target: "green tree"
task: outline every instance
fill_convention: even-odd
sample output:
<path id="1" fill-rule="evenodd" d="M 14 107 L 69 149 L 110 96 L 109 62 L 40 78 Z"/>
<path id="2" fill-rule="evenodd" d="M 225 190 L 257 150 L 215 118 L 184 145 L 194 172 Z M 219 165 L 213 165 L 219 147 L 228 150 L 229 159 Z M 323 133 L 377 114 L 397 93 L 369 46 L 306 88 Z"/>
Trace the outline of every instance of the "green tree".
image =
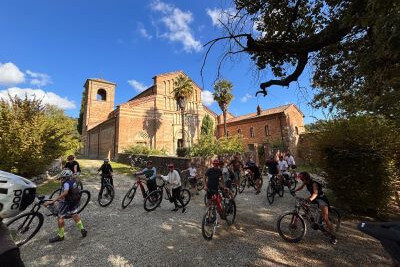
<path id="1" fill-rule="evenodd" d="M 83 121 L 84 111 L 86 107 L 86 90 L 84 90 L 82 94 L 82 97 L 80 111 L 77 125 L 77 129 L 80 135 L 82 134 L 83 125 Z"/>
<path id="2" fill-rule="evenodd" d="M 400 67 L 400 7 L 398 0 L 288 0 L 283 1 L 269 0 L 233 0 L 237 11 L 232 15 L 227 15 L 227 21 L 220 19 L 221 24 L 225 27 L 227 34 L 209 42 L 208 45 L 213 46 L 217 41 L 229 41 L 227 56 L 239 53 L 248 53 L 259 70 L 266 70 L 273 74 L 273 78 L 261 83 L 259 93 L 267 96 L 267 89 L 272 85 L 287 86 L 292 82 L 297 81 L 308 63 L 313 64 L 313 86 L 318 90 L 312 104 L 317 107 L 328 107 L 348 115 L 363 113 L 380 114 L 400 124 L 400 105 L 396 104 L 400 101 L 399 79 Z"/>
<path id="3" fill-rule="evenodd" d="M 201 135 L 198 142 L 191 147 L 191 156 L 194 157 L 199 157 L 210 158 L 216 154 L 216 150 L 217 142 L 216 138 L 212 135 Z"/>
<path id="4" fill-rule="evenodd" d="M 221 156 L 230 156 L 234 155 L 238 153 L 243 153 L 244 151 L 243 141 L 242 138 L 236 135 L 236 136 L 225 137 L 218 139 L 218 142 L 216 147 L 215 148 L 215 154 Z"/>
<path id="5" fill-rule="evenodd" d="M 214 127 L 213 122 L 211 118 L 207 113 L 202 120 L 201 131 L 201 135 L 212 135 L 214 131 Z"/>
<path id="6" fill-rule="evenodd" d="M 67 154 L 72 153 L 79 149 L 79 136 L 76 129 L 76 120 L 69 118 L 60 110 L 53 106 L 44 106 L 40 100 L 35 99 L 31 100 L 26 97 L 22 99 L 17 97 L 9 97 L 10 100 L 0 99 L 0 140 L 0 169 L 29 177 L 42 173 L 54 159 Z"/>
<path id="7" fill-rule="evenodd" d="M 185 114 L 186 100 L 191 97 L 194 91 L 191 79 L 186 76 L 182 75 L 179 75 L 176 81 L 174 81 L 174 88 L 172 92 L 177 102 L 179 108 L 181 112 L 182 130 L 182 145 L 185 149 L 186 146 L 185 129 Z"/>
<path id="8" fill-rule="evenodd" d="M 232 90 L 233 86 L 231 82 L 227 80 L 223 79 L 218 81 L 214 84 L 214 88 L 213 97 L 216 102 L 217 102 L 223 113 L 224 125 L 224 134 L 225 138 L 227 136 L 226 115 L 228 107 L 230 103 L 233 99 L 234 97 L 232 93 Z"/>

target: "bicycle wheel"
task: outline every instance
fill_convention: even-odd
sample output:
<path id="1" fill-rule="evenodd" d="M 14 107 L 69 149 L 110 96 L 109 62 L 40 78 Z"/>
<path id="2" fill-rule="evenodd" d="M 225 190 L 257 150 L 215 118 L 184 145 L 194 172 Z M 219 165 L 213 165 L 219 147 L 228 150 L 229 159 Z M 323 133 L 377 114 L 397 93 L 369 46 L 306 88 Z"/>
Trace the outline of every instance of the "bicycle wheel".
<path id="1" fill-rule="evenodd" d="M 61 194 L 61 188 L 59 188 L 57 189 L 50 194 L 49 199 L 53 199 L 54 196 L 57 196 Z"/>
<path id="2" fill-rule="evenodd" d="M 275 185 L 277 186 L 277 190 L 279 190 L 277 192 L 280 197 L 283 197 L 284 193 L 284 185 L 280 184 L 279 185 Z"/>
<path id="3" fill-rule="evenodd" d="M 81 190 L 83 190 L 83 185 L 81 181 L 77 181 L 77 187 Z"/>
<path id="4" fill-rule="evenodd" d="M 236 215 L 236 206 L 235 201 L 231 200 L 230 200 L 226 206 L 226 221 L 228 225 L 232 225 L 234 222 Z"/>
<path id="5" fill-rule="evenodd" d="M 335 232 L 338 232 L 340 230 L 341 220 L 341 216 L 339 212 L 335 208 L 331 206 L 329 210 L 329 219 L 332 225 Z"/>
<path id="6" fill-rule="evenodd" d="M 126 208 L 132 201 L 135 195 L 137 188 L 138 187 L 135 186 L 131 187 L 125 195 L 123 199 L 122 204 L 121 203 L 122 208 Z"/>
<path id="7" fill-rule="evenodd" d="M 10 230 L 11 236 L 15 243 L 18 247 L 22 246 L 35 236 L 42 226 L 44 217 L 41 213 L 37 212 L 28 212 L 30 213 L 21 214 L 7 222 L 5 225 Z"/>
<path id="8" fill-rule="evenodd" d="M 105 186 L 101 188 L 99 193 L 98 196 L 98 202 L 100 206 L 105 207 L 111 204 L 114 198 L 115 194 L 114 189 L 110 184 L 106 184 Z"/>
<path id="9" fill-rule="evenodd" d="M 187 189 L 181 189 L 180 194 L 180 196 L 184 205 L 184 207 L 186 207 L 190 201 L 191 199 L 191 195 L 189 190 Z M 177 204 L 180 209 L 181 207 L 180 202 L 178 200 Z"/>
<path id="10" fill-rule="evenodd" d="M 82 190 L 81 192 L 81 196 L 80 203 L 79 207 L 76 213 L 78 214 L 83 211 L 83 210 L 88 204 L 90 200 L 91 196 L 90 192 L 87 190 Z"/>
<path id="11" fill-rule="evenodd" d="M 204 183 L 203 178 L 199 178 L 197 181 L 196 187 L 198 191 L 200 191 L 204 189 Z"/>
<path id="12" fill-rule="evenodd" d="M 273 186 L 270 183 L 267 188 L 267 199 L 270 205 L 274 202 L 274 196 L 275 194 Z"/>
<path id="13" fill-rule="evenodd" d="M 296 188 L 297 184 L 297 180 L 293 177 L 292 176 L 289 180 L 288 188 L 292 191 L 294 191 Z"/>
<path id="14" fill-rule="evenodd" d="M 233 198 L 235 198 L 236 197 L 238 192 L 238 188 L 236 184 L 233 183 L 232 186 L 232 190 L 234 194 Z"/>
<path id="15" fill-rule="evenodd" d="M 239 193 L 242 193 L 244 190 L 246 186 L 246 179 L 243 179 L 240 184 L 239 189 Z"/>
<path id="16" fill-rule="evenodd" d="M 204 216 L 203 215 L 202 226 L 202 234 L 205 240 L 209 241 L 212 240 L 213 235 L 214 235 L 216 224 L 216 217 L 217 217 L 215 209 L 208 209 Z"/>
<path id="17" fill-rule="evenodd" d="M 207 207 L 207 191 L 204 196 L 204 203 Z"/>
<path id="18" fill-rule="evenodd" d="M 289 212 L 280 216 L 277 222 L 277 226 L 279 235 L 286 241 L 291 243 L 295 243 L 298 242 L 305 236 L 306 232 L 306 226 L 304 220 L 300 215 L 295 212 Z"/>
<path id="19" fill-rule="evenodd" d="M 254 189 L 257 190 L 257 181 L 260 180 L 261 181 L 260 183 L 260 187 L 259 191 L 262 187 L 263 183 L 263 179 L 261 178 L 257 179 L 256 179 L 253 185 Z"/>
<path id="20" fill-rule="evenodd" d="M 144 205 L 144 209 L 149 212 L 155 210 L 161 203 L 163 196 L 162 191 L 158 190 L 156 190 L 147 195 L 146 199 L 145 197 Z"/>

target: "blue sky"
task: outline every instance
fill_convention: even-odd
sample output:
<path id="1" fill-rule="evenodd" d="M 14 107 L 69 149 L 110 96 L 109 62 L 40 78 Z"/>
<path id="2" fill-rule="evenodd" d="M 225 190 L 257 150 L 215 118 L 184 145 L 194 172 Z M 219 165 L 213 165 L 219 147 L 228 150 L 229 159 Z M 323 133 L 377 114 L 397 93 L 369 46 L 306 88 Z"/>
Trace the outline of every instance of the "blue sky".
<path id="1" fill-rule="evenodd" d="M 0 97 L 9 94 L 35 94 L 46 102 L 55 104 L 64 109 L 69 116 L 78 117 L 84 81 L 88 78 L 101 78 L 117 83 L 115 104 L 123 103 L 144 88 L 152 84 L 152 77 L 157 74 L 181 69 L 206 91 L 212 91 L 212 86 L 216 76 L 218 59 L 224 51 L 222 45 L 217 45 L 210 54 L 205 67 L 203 84 L 200 71 L 205 53 L 203 46 L 206 42 L 223 34 L 221 27 L 214 19 L 220 8 L 230 1 L 214 1 L 210 0 L 194 1 L 175 1 L 169 0 L 144 1 L 122 0 L 118 1 L 104 0 L 90 1 L 38 0 L 34 1 L 2 0 L 0 6 L 0 84 Z M 271 88 L 267 97 L 254 97 L 261 80 L 257 78 L 257 72 L 247 55 L 242 55 L 234 60 L 226 62 L 221 70 L 222 77 L 233 82 L 235 98 L 230 107 L 232 114 L 239 115 L 254 112 L 258 103 L 263 109 L 291 103 L 298 105 L 305 115 L 305 123 L 311 122 L 323 116 L 321 111 L 311 109 L 306 103 L 311 100 L 313 93 L 309 86 L 311 68 L 307 69 L 300 79 L 298 84 L 292 84 L 289 88 L 277 87 Z M 214 103 L 207 102 L 210 108 L 220 114 L 218 106 Z M 263 72 L 264 77 L 270 77 Z"/>

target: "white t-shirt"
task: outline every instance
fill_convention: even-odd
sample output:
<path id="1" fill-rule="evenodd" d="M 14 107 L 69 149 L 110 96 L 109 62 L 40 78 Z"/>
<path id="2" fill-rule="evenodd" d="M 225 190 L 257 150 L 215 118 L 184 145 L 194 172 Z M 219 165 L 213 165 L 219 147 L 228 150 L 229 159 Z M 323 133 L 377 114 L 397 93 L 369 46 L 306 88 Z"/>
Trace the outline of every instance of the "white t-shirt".
<path id="1" fill-rule="evenodd" d="M 228 181 L 230 179 L 229 175 L 229 171 L 227 167 L 223 167 L 222 170 L 222 174 L 224 182 Z"/>
<path id="2" fill-rule="evenodd" d="M 181 179 L 178 172 L 176 170 L 172 170 L 174 171 L 168 173 L 166 176 L 162 175 L 161 174 L 162 179 L 170 183 L 172 188 L 179 188 L 177 187 L 181 186 Z"/>
<path id="3" fill-rule="evenodd" d="M 192 177 L 196 177 L 197 175 L 197 169 L 194 167 L 190 167 L 188 168 L 189 174 L 189 176 Z"/>
<path id="4" fill-rule="evenodd" d="M 294 165 L 295 165 L 294 157 L 291 155 L 292 156 L 287 156 L 285 159 L 287 162 L 289 166 Z"/>
<path id="5" fill-rule="evenodd" d="M 280 159 L 278 162 L 280 172 L 281 170 L 282 172 L 287 170 L 288 168 L 288 163 L 284 160 L 281 161 Z"/>

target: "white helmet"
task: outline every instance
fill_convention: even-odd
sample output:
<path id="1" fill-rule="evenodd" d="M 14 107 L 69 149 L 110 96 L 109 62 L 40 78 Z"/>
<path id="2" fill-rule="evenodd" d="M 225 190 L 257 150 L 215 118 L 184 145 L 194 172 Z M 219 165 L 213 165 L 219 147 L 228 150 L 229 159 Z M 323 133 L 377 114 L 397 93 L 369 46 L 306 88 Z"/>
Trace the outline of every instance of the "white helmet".
<path id="1" fill-rule="evenodd" d="M 0 218 L 5 218 L 12 217 L 17 215 L 24 210 L 34 201 L 36 192 L 36 185 L 32 182 L 24 178 L 4 171 L 0 171 Z"/>
<path id="2" fill-rule="evenodd" d="M 73 172 L 69 169 L 63 169 L 59 175 L 60 178 L 71 178 L 69 177 L 73 176 Z"/>

